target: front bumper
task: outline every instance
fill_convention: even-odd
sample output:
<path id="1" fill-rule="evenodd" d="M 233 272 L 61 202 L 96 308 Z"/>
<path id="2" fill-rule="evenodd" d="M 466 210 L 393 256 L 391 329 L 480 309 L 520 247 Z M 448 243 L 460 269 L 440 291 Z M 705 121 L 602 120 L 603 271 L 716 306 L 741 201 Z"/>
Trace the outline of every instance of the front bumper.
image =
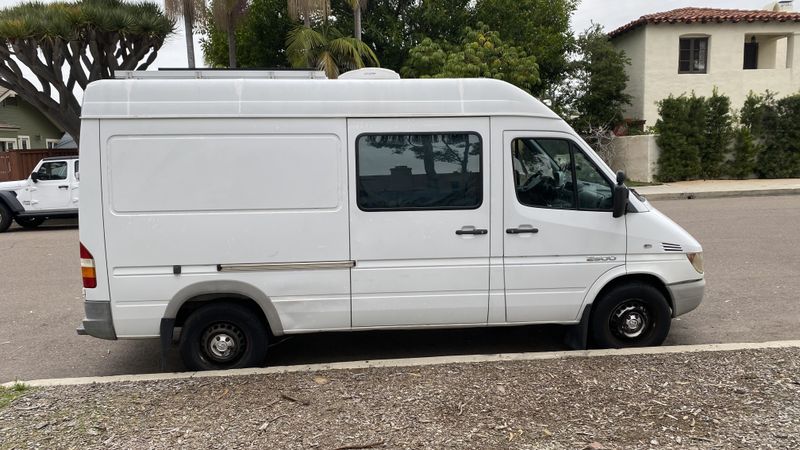
<path id="1" fill-rule="evenodd" d="M 687 313 L 697 308 L 701 303 L 704 293 L 706 282 L 704 278 L 696 281 L 684 282 L 666 286 L 669 290 L 673 301 L 674 308 L 673 313 L 673 318 Z"/>
<path id="2" fill-rule="evenodd" d="M 90 335 L 102 339 L 113 340 L 117 340 L 113 324 L 111 309 L 111 305 L 109 301 L 87 301 L 84 302 L 85 316 L 80 327 L 76 330 L 78 335 Z"/>

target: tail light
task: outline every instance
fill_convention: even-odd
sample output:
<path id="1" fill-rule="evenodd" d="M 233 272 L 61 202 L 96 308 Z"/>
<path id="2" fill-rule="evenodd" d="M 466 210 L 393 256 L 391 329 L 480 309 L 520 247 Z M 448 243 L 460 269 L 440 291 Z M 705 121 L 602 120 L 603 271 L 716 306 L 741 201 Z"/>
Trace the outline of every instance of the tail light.
<path id="1" fill-rule="evenodd" d="M 97 284 L 95 264 L 93 256 L 85 247 L 81 242 L 80 247 L 81 269 L 84 288 L 96 288 Z"/>

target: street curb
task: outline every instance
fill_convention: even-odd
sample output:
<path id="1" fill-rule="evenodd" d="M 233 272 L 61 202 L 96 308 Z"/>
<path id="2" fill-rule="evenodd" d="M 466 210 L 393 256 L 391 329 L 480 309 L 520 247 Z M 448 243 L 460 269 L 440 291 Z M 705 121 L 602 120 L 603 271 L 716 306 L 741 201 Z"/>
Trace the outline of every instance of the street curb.
<path id="1" fill-rule="evenodd" d="M 336 370 L 344 370 L 401 367 L 412 367 L 448 364 L 485 363 L 512 361 L 526 361 L 613 356 L 674 354 L 780 348 L 800 348 L 800 340 L 788 340 L 757 343 L 729 343 L 617 349 L 517 353 L 503 354 L 446 356 L 399 359 L 373 360 L 257 368 L 237 369 L 218 371 L 167 373 L 71 378 L 30 380 L 22 383 L 32 387 L 43 387 L 69 385 L 82 385 L 98 383 L 135 382 L 173 380 L 197 378 L 228 377 Z M 17 382 L 8 382 L 1 386 L 10 387 Z"/>
<path id="2" fill-rule="evenodd" d="M 739 190 L 721 191 L 680 192 L 664 193 L 655 193 L 649 194 L 640 192 L 648 201 L 659 200 L 699 199 L 742 197 L 775 196 L 800 195 L 800 189 L 796 188 L 788 188 L 784 189 Z"/>

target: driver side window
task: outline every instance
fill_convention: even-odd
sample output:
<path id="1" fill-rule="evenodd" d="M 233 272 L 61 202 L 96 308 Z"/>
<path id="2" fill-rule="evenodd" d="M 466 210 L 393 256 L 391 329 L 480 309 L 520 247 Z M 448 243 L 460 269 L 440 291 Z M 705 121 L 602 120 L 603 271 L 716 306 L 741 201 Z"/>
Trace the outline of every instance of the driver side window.
<path id="1" fill-rule="evenodd" d="M 587 156 L 571 141 L 562 139 L 544 138 L 517 138 L 512 143 L 513 174 L 517 199 L 523 205 L 533 207 L 559 209 L 574 209 L 594 211 L 610 211 L 612 207 L 612 186 Z"/>
<path id="2" fill-rule="evenodd" d="M 65 180 L 67 177 L 67 162 L 46 162 L 41 165 L 37 172 L 39 180 Z"/>

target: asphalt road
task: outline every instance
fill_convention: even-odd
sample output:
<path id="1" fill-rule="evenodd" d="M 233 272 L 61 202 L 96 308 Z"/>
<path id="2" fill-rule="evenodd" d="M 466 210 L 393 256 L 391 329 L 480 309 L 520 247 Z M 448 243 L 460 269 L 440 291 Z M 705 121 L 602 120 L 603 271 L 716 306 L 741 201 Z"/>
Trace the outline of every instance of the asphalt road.
<path id="1" fill-rule="evenodd" d="M 673 321 L 667 345 L 729 342 L 754 342 L 800 338 L 800 196 L 660 201 L 655 205 L 683 226 L 703 244 L 708 285 L 706 298 L 698 310 Z M 158 372 L 159 368 L 159 351 L 156 340 L 134 341 L 106 341 L 74 334 L 83 315 L 78 258 L 78 240 L 76 222 L 58 221 L 36 230 L 23 230 L 14 226 L 0 237 L 0 382 L 23 379 Z M 385 332 L 336 333 L 292 337 L 271 347 L 268 362 L 273 365 L 452 354 L 492 353 L 564 349 L 560 326 L 487 329 Z M 175 371 L 183 369 L 177 352 L 170 354 L 168 370 Z"/>

